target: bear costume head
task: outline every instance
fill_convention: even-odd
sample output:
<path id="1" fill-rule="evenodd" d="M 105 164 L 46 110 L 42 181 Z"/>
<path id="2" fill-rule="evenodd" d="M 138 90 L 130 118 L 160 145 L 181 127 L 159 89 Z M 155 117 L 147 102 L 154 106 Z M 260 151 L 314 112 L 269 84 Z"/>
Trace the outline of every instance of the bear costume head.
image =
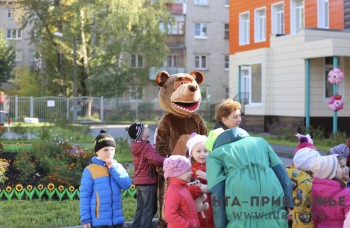
<path id="1" fill-rule="evenodd" d="M 156 83 L 161 87 L 158 96 L 159 102 L 162 108 L 167 112 L 182 117 L 189 117 L 198 111 L 200 105 L 201 97 L 201 93 L 198 85 L 202 83 L 204 79 L 203 74 L 199 71 L 193 71 L 189 74 L 185 73 L 181 73 L 173 75 L 170 75 L 167 71 L 162 71 L 157 74 L 156 79 Z"/>

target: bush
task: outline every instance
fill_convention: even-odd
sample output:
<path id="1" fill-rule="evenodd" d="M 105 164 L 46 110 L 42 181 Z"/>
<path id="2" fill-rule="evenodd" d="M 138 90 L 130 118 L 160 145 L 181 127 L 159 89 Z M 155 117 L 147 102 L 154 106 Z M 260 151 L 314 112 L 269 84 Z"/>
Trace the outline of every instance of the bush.
<path id="1" fill-rule="evenodd" d="M 42 184 L 46 185 L 52 182 L 56 186 L 61 185 L 79 187 L 83 169 L 88 165 L 94 155 L 91 149 L 85 149 L 79 146 L 74 145 L 60 137 L 56 136 L 55 138 L 47 140 L 42 140 L 33 144 L 33 148 L 30 152 L 26 151 L 22 151 L 18 152 L 13 165 L 16 172 L 10 180 L 11 181 L 18 181 L 24 185 L 33 185 Z"/>

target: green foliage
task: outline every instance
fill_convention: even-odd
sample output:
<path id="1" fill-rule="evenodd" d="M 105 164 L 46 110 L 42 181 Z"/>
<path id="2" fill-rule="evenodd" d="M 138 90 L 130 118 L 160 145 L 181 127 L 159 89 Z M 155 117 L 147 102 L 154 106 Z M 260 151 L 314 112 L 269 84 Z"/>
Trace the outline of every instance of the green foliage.
<path id="1" fill-rule="evenodd" d="M 79 146 L 73 145 L 59 136 L 53 138 L 48 140 L 43 140 L 33 143 L 33 149 L 29 152 L 24 151 L 18 152 L 14 165 L 15 169 L 18 173 L 19 178 L 15 180 L 9 180 L 12 182 L 21 183 L 25 185 L 31 184 L 34 185 L 38 183 L 46 185 L 52 183 L 56 185 L 72 186 L 79 187 L 82 171 L 89 163 L 94 154 L 91 150 L 87 150 Z"/>
<path id="2" fill-rule="evenodd" d="M 45 86 L 45 82 L 41 79 L 41 75 L 30 71 L 26 69 L 22 69 L 20 70 L 16 70 L 16 78 L 15 78 L 12 83 L 16 87 L 7 91 L 8 95 L 27 96 L 44 96 L 50 94 L 50 93 Z"/>
<path id="3" fill-rule="evenodd" d="M 5 38 L 5 36 L 3 31 L 1 28 L 0 33 L 0 84 L 7 81 L 11 76 L 11 73 L 15 66 L 15 56 L 16 58 L 15 48 L 13 44 L 8 43 L 8 42 Z"/>
<path id="4" fill-rule="evenodd" d="M 131 151 L 128 140 L 129 139 L 120 137 L 115 139 L 116 145 L 115 159 L 120 163 L 122 164 L 126 164 L 132 162 L 132 156 Z"/>
<path id="5" fill-rule="evenodd" d="M 30 201 L 7 200 L 5 201 L 1 201 L 0 206 L 0 227 L 14 227 L 19 228 L 36 227 L 36 228 L 77 226 L 81 225 L 79 210 L 79 200 L 51 201 L 36 200 Z M 133 219 L 136 207 L 136 200 L 133 198 L 123 199 L 123 214 L 126 221 L 130 221 Z"/>
<path id="6" fill-rule="evenodd" d="M 108 97 L 121 95 L 128 87 L 133 80 L 142 84 L 147 81 L 147 66 L 159 66 L 168 51 L 165 41 L 165 34 L 160 29 L 160 22 L 171 23 L 173 20 L 164 0 L 153 2 L 147 0 L 125 1 L 108 0 L 104 1 L 87 1 L 83 0 L 71 1 L 54 1 L 53 3 L 45 1 L 23 0 L 18 3 L 25 9 L 25 16 L 21 19 L 24 27 L 31 22 L 33 26 L 31 31 L 32 41 L 40 54 L 44 68 L 40 69 L 39 73 L 41 85 L 53 95 L 72 95 L 72 83 L 76 75 L 78 95 L 101 95 Z M 132 54 L 143 55 L 143 66 L 139 68 L 131 68 L 130 58 Z M 63 37 L 54 37 L 54 32 L 62 33 Z M 75 49 L 77 56 L 75 63 L 73 55 Z M 75 65 L 77 74 L 73 74 Z"/>

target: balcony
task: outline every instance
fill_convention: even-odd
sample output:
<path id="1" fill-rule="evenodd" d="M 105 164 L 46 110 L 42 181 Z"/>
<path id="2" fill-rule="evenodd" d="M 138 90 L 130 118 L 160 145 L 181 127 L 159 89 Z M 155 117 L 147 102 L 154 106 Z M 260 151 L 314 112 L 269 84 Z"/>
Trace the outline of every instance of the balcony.
<path id="1" fill-rule="evenodd" d="M 155 80 L 158 73 L 158 72 L 162 71 L 166 71 L 171 75 L 178 73 L 185 73 L 185 68 L 177 67 L 159 67 L 161 68 L 154 67 L 150 67 L 149 70 L 149 79 L 151 80 Z"/>

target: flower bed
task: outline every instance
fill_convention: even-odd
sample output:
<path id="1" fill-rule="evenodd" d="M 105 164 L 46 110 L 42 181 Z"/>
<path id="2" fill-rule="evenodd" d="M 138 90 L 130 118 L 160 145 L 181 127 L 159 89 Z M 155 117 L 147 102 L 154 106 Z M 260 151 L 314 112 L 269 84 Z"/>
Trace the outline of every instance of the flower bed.
<path id="1" fill-rule="evenodd" d="M 0 200 L 5 200 L 18 199 L 22 200 L 43 199 L 53 200 L 74 199 L 80 199 L 79 191 L 81 176 L 84 168 L 90 163 L 91 159 L 95 154 L 92 148 L 85 148 L 71 143 L 61 137 L 54 136 L 52 139 L 30 144 L 0 144 Z M 123 197 L 135 197 L 136 193 L 135 186 L 133 185 L 127 190 L 123 191 Z"/>
<path id="2" fill-rule="evenodd" d="M 79 189 L 77 189 L 73 186 L 66 187 L 60 184 L 57 188 L 53 183 L 49 183 L 46 187 L 44 185 L 40 184 L 34 187 L 32 185 L 28 185 L 25 187 L 21 184 L 16 184 L 14 188 L 8 185 L 5 189 L 0 189 L 0 200 L 10 200 L 14 199 L 21 200 L 31 200 L 35 199 L 58 200 L 60 201 L 68 199 L 71 200 L 76 199 L 80 199 L 80 194 Z M 128 197 L 136 197 L 136 190 L 135 185 L 131 185 L 129 189 L 125 190 L 122 194 L 123 198 Z"/>

